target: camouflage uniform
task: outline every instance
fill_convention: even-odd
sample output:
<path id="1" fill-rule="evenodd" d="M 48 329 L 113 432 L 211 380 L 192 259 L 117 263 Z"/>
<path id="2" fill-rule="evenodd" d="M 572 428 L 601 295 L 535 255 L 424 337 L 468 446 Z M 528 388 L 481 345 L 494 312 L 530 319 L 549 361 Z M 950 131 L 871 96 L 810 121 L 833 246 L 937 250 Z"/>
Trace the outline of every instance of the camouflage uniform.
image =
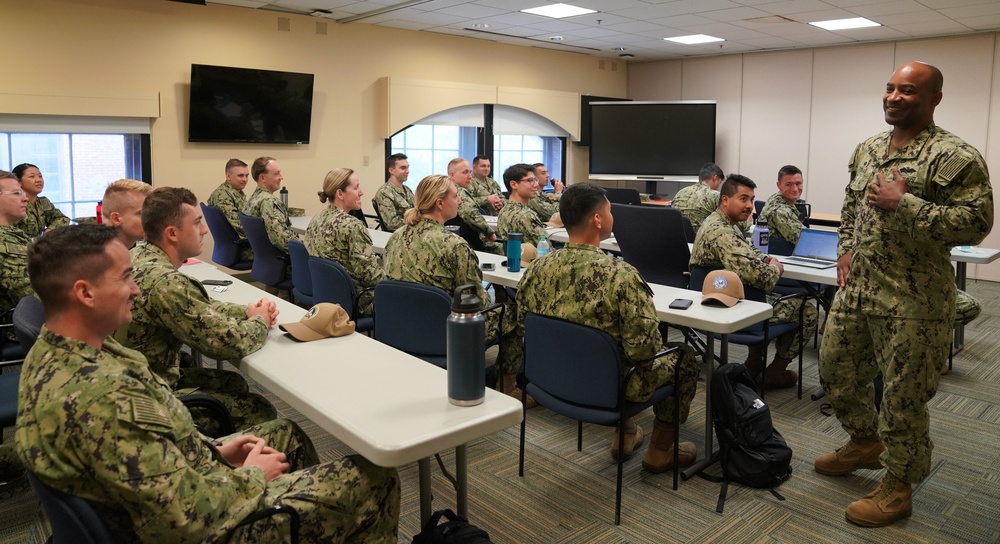
<path id="1" fill-rule="evenodd" d="M 364 224 L 335 206 L 330 206 L 315 216 L 310 222 L 305 234 L 305 245 L 310 255 L 318 256 L 335 261 L 344 267 L 353 280 L 356 291 L 361 294 L 355 311 L 360 315 L 371 316 L 373 292 L 362 290 L 374 287 L 377 283 L 385 278 L 385 273 L 374 252 L 371 238 Z"/>
<path id="2" fill-rule="evenodd" d="M 539 219 L 543 223 L 549 221 L 554 214 L 559 212 L 559 199 L 562 193 L 556 194 L 544 194 L 540 193 L 533 198 L 528 203 L 528 207 L 536 213 Z"/>
<path id="3" fill-rule="evenodd" d="M 820 353 L 820 378 L 845 432 L 856 438 L 880 437 L 886 448 L 879 461 L 896 477 L 912 484 L 922 481 L 929 473 L 933 446 L 929 434 L 928 402 L 935 394 L 940 378 L 940 365 L 947 357 L 956 312 L 954 271 L 950 262 L 950 247 L 981 242 L 992 228 L 994 204 L 987 167 L 979 152 L 956 136 L 932 124 L 903 147 L 890 152 L 891 130 L 875 136 L 857 146 L 849 165 L 850 179 L 841 214 L 838 255 L 853 254 L 846 286 L 837 292 L 828 318 Z M 866 202 L 867 186 L 880 173 L 893 184 L 892 166 L 898 168 L 908 186 L 895 211 L 883 210 Z M 877 414 L 874 405 L 872 381 L 880 371 L 884 375 L 882 410 Z"/>
<path id="4" fill-rule="evenodd" d="M 243 210 L 244 214 L 263 218 L 268 238 L 273 245 L 287 252 L 289 239 L 299 239 L 298 234 L 293 231 L 288 216 L 287 209 L 280 199 L 258 186 L 252 194 Z"/>
<path id="5" fill-rule="evenodd" d="M 493 230 L 486 222 L 480 209 L 475 203 L 475 196 L 470 192 L 471 186 L 467 189 L 455 184 L 461 203 L 458 210 L 458 217 L 465 222 L 466 226 L 479 234 L 480 238 L 489 236 L 494 234 Z M 503 247 L 501 243 L 495 241 L 493 242 L 483 242 L 485 251 L 501 255 L 503 254 Z"/>
<path id="6" fill-rule="evenodd" d="M 0 226 L 0 312 L 4 312 L 13 308 L 25 296 L 34 294 L 28 278 L 26 253 L 31 240 L 23 231 L 16 227 L 10 227 Z"/>
<path id="7" fill-rule="evenodd" d="M 405 224 L 403 217 L 406 211 L 415 206 L 414 194 L 411 189 L 404 184 L 401 188 L 396 187 L 391 181 L 387 181 L 378 189 L 372 201 L 377 205 L 377 211 L 383 225 L 383 230 L 391 232 L 396 230 Z"/>
<path id="8" fill-rule="evenodd" d="M 185 344 L 211 358 L 236 362 L 261 348 L 266 340 L 269 327 L 263 318 L 257 316 L 247 319 L 245 306 L 210 300 L 201 283 L 175 269 L 166 254 L 155 244 L 147 244 L 133 252 L 134 279 L 141 291 L 133 304 L 133 320 L 129 325 L 116 331 L 113 336 L 126 347 L 137 350 L 145 356 L 153 373 L 159 376 L 180 395 L 197 391 L 211 395 L 226 405 L 240 428 L 277 417 L 275 409 L 266 399 L 249 391 L 245 381 L 238 373 L 206 368 L 180 369 L 180 349 Z"/>
<path id="9" fill-rule="evenodd" d="M 691 222 L 693 230 L 697 232 L 706 218 L 719 209 L 721 198 L 720 192 L 712 189 L 705 183 L 698 182 L 678 191 L 671 203 L 671 207 L 679 210 Z M 750 233 L 752 222 L 748 220 L 738 223 L 739 229 L 745 237 Z"/>
<path id="10" fill-rule="evenodd" d="M 725 269 L 736 273 L 744 284 L 767 292 L 768 302 L 773 303 L 773 315 L 767 323 L 774 324 L 798 322 L 800 305 L 805 305 L 801 330 L 776 338 L 776 352 L 778 357 L 787 360 L 795 359 L 799 352 L 799 335 L 804 334 L 806 339 L 812 337 L 817 325 L 818 313 L 815 307 L 802 299 L 792 299 L 775 302 L 779 295 L 770 294 L 780 277 L 777 267 L 768 264 L 763 260 L 766 256 L 754 247 L 729 220 L 721 209 L 706 218 L 694 241 L 690 262 L 691 266 L 705 267 L 711 269 Z M 691 287 L 700 290 L 700 285 Z"/>
<path id="11" fill-rule="evenodd" d="M 528 207 L 511 199 L 499 212 L 497 229 L 499 234 L 506 238 L 507 233 L 514 232 L 522 233 L 524 242 L 537 246 L 540 236 L 540 229 L 544 229 L 544 225 L 539 221 L 537 215 Z"/>
<path id="12" fill-rule="evenodd" d="M 30 200 L 26 202 L 26 217 L 13 226 L 19 228 L 31 238 L 38 236 L 46 229 L 52 229 L 69 225 L 70 219 L 63 214 L 48 198 L 39 196 L 33 204 Z"/>
<path id="13" fill-rule="evenodd" d="M 476 254 L 462 238 L 445 230 L 444 226 L 431 219 L 422 218 L 416 225 L 408 225 L 394 233 L 387 242 L 383 256 L 383 261 L 387 278 L 434 286 L 442 289 L 452 295 L 457 287 L 467 284 L 473 284 L 485 310 L 492 301 L 483 286 L 482 274 Z M 500 333 L 500 352 L 496 362 L 507 374 L 521 371 L 521 345 L 514 337 L 514 310 L 512 305 L 506 305 L 501 323 L 497 310 L 485 314 L 487 339 L 496 337 Z"/>
<path id="14" fill-rule="evenodd" d="M 232 227 L 240 238 L 246 238 L 242 225 L 239 220 L 238 213 L 243 210 L 247 200 L 245 193 L 236 189 L 227 182 L 224 182 L 212 192 L 207 202 L 208 205 L 217 207 L 221 210 Z M 246 246 L 241 252 L 240 260 L 253 260 L 253 250 Z"/>
<path id="15" fill-rule="evenodd" d="M 569 242 L 565 247 L 535 260 L 524 274 L 518 285 L 516 335 L 519 341 L 523 339 L 523 323 L 528 312 L 560 318 L 603 330 L 612 336 L 622 348 L 627 361 L 637 362 L 648 359 L 664 348 L 651 291 L 636 269 L 625 262 L 607 255 L 597 247 Z M 670 343 L 669 347 L 677 346 L 681 349 L 658 360 L 651 366 L 635 375 L 628 385 L 626 395 L 629 400 L 640 401 L 648 399 L 656 387 L 672 382 L 675 371 L 679 372 L 680 422 L 687 420 L 690 404 L 695 394 L 699 369 L 694 352 L 688 345 Z M 668 399 L 653 406 L 657 419 L 666 422 L 674 422 L 673 399 Z"/>
<path id="16" fill-rule="evenodd" d="M 497 182 L 492 178 L 488 176 L 485 180 L 481 180 L 473 176 L 468 190 L 476 206 L 482 209 L 484 214 L 494 216 L 498 215 L 498 211 L 493 208 L 488 202 L 489 195 L 497 195 L 504 202 L 503 191 Z"/>
<path id="17" fill-rule="evenodd" d="M 982 310 L 979 302 L 965 291 L 960 290 L 956 290 L 956 314 L 954 326 L 956 327 L 965 326 L 974 320 L 980 315 Z"/>
<path id="18" fill-rule="evenodd" d="M 214 448 L 223 441 L 214 441 L 197 432 L 188 410 L 172 395 L 169 386 L 151 371 L 140 353 L 124 348 L 109 336 L 100 350 L 44 329 L 23 366 L 15 444 L 20 461 L 50 487 L 91 501 L 116 542 L 226 542 L 226 534 L 251 513 L 273 505 L 285 504 L 299 511 L 302 542 L 396 542 L 399 502 L 399 481 L 395 470 L 376 467 L 358 455 L 317 465 L 317 456 L 307 436 L 290 420 L 278 420 L 246 430 L 265 440 L 268 445 L 287 454 L 293 470 L 266 483 L 263 470 L 256 467 L 233 468 Z M 230 542 L 267 542 L 288 540 L 288 524 L 285 516 L 276 516 L 235 531 Z"/>
<path id="19" fill-rule="evenodd" d="M 801 221 L 796 207 L 790 204 L 778 193 L 771 196 L 766 202 L 758 217 L 766 221 L 771 236 L 777 236 L 784 239 L 793 245 L 797 243 L 800 233 L 804 226 Z"/>

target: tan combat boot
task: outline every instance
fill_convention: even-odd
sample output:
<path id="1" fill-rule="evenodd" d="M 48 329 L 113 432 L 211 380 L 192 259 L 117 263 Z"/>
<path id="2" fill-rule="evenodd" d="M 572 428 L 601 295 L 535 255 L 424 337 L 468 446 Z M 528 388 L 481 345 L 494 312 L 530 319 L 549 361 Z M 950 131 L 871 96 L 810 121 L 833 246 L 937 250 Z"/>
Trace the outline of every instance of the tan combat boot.
<path id="1" fill-rule="evenodd" d="M 674 465 L 673 447 L 675 438 L 673 424 L 654 420 L 654 427 L 651 441 L 643 460 L 643 468 L 652 473 L 661 473 L 672 469 Z M 690 442 L 680 442 L 678 461 L 680 467 L 685 467 L 691 464 L 696 456 L 696 446 Z"/>
<path id="2" fill-rule="evenodd" d="M 854 470 L 862 468 L 867 469 L 878 469 L 883 468 L 878 458 L 885 448 L 880 439 L 876 438 L 852 438 L 850 442 L 833 452 L 816 457 L 814 461 L 815 472 L 830 476 L 843 476 L 851 474 Z"/>
<path id="3" fill-rule="evenodd" d="M 643 432 L 640 426 L 636 425 L 634 418 L 628 418 L 625 422 L 624 453 L 623 460 L 628 460 L 631 456 L 635 448 L 641 445 L 643 438 Z M 619 438 L 618 429 L 616 428 L 613 435 L 611 446 L 611 455 L 613 459 L 618 459 L 619 452 L 618 448 L 619 442 Z"/>
<path id="4" fill-rule="evenodd" d="M 501 380 L 501 391 L 505 394 L 514 398 L 520 401 L 522 398 L 522 390 L 517 385 L 515 374 L 503 374 Z M 530 409 L 537 406 L 537 402 L 529 394 L 525 400 L 526 408 Z"/>
<path id="5" fill-rule="evenodd" d="M 912 512 L 912 488 L 910 484 L 901 480 L 888 471 L 876 489 L 864 497 L 850 504 L 847 508 L 845 514 L 846 519 L 852 523 L 864 527 L 881 527 L 892 524 L 896 521 L 910 516 Z"/>
<path id="6" fill-rule="evenodd" d="M 764 369 L 764 345 L 752 345 L 748 347 L 748 354 L 746 360 L 744 361 L 744 365 L 751 379 L 756 381 Z"/>
<path id="7" fill-rule="evenodd" d="M 764 384 L 767 389 L 783 389 L 793 387 L 798 384 L 798 376 L 797 372 L 785 368 L 793 361 L 776 356 L 764 372 Z"/>

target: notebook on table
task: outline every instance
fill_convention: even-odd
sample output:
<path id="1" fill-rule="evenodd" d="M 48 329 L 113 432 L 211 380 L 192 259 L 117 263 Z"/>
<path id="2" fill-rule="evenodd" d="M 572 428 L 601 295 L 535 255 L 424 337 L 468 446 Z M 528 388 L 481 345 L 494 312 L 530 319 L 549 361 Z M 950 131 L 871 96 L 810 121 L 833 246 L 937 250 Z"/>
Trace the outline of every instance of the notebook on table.
<path id="1" fill-rule="evenodd" d="M 787 256 L 775 256 L 781 263 L 820 269 L 824 269 L 836 266 L 837 262 L 837 251 L 838 237 L 836 232 L 807 229 L 803 229 L 791 255 Z"/>

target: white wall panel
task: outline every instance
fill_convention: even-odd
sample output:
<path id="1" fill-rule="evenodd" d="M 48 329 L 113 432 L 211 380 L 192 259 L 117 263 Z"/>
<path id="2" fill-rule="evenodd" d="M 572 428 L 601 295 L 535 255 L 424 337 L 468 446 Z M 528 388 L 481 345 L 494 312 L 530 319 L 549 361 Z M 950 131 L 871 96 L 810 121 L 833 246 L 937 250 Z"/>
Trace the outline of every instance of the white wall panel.
<path id="1" fill-rule="evenodd" d="M 726 172 L 738 172 L 740 168 L 740 124 L 743 69 L 742 55 L 683 60 L 682 81 L 682 100 L 717 100 L 716 162 Z"/>

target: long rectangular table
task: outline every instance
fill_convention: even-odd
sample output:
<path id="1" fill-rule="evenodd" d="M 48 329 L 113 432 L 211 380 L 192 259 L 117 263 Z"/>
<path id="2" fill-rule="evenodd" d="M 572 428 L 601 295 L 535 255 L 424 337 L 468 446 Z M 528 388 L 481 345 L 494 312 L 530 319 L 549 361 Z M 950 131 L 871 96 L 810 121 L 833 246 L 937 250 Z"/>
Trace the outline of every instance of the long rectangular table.
<path id="1" fill-rule="evenodd" d="M 489 389 L 482 404 L 471 407 L 454 406 L 448 402 L 446 371 L 359 333 L 305 343 L 296 341 L 273 327 L 263 348 L 238 363 L 244 372 L 332 435 L 375 464 L 387 467 L 396 467 L 415 462 L 419 463 L 421 522 L 429 518 L 431 511 L 429 456 L 447 449 L 456 448 L 456 488 L 459 514 L 468 517 L 467 442 L 521 423 L 523 406 L 516 399 Z M 242 304 L 258 300 L 267 293 L 236 279 L 224 292 L 207 289 L 213 299 Z M 207 263 L 184 265 L 182 272 L 198 279 L 233 279 L 224 272 Z M 306 310 L 279 299 L 279 323 L 294 322 L 301 318 Z"/>

